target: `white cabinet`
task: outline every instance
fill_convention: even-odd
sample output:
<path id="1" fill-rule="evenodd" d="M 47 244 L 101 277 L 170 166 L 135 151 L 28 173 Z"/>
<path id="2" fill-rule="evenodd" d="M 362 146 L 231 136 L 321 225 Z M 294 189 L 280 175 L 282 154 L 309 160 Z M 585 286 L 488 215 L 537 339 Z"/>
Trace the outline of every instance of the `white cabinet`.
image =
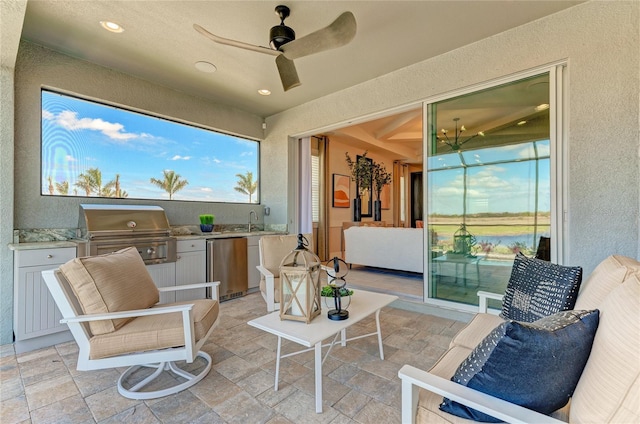
<path id="1" fill-rule="evenodd" d="M 171 262 L 159 264 L 147 265 L 147 268 L 153 280 L 158 287 L 167 287 L 179 285 L 183 285 L 206 282 L 206 241 L 203 239 L 195 239 L 191 240 L 177 240 L 177 259 L 175 263 Z M 164 293 L 160 294 L 160 303 L 166 303 L 201 298 L 205 298 L 205 289 L 196 289 L 178 292 Z"/>
<path id="2" fill-rule="evenodd" d="M 147 265 L 147 269 L 157 287 L 168 287 L 175 286 L 176 263 L 172 262 L 157 264 Z M 160 303 L 171 303 L 175 301 L 175 293 L 169 291 L 169 293 L 160 293 Z"/>
<path id="3" fill-rule="evenodd" d="M 70 247 L 38 249 L 14 250 L 14 324 L 15 352 L 20 353 L 71 340 L 72 336 L 66 324 L 60 324 L 61 315 L 41 275 L 42 271 L 55 268 L 76 257 L 76 247 Z"/>
<path id="4" fill-rule="evenodd" d="M 175 281 L 175 285 L 185 285 L 189 284 L 202 283 L 206 281 L 206 240 L 202 239 L 197 239 L 193 240 L 179 240 L 177 243 L 177 255 Z M 200 298 L 205 298 L 205 289 L 195 289 L 176 292 L 176 301 L 189 300 Z"/>
<path id="5" fill-rule="evenodd" d="M 260 236 L 251 236 L 247 237 L 248 241 L 247 246 L 247 254 L 248 276 L 248 287 L 249 291 L 253 291 L 259 288 L 260 274 L 256 267 L 259 265 L 259 250 L 258 245 Z"/>

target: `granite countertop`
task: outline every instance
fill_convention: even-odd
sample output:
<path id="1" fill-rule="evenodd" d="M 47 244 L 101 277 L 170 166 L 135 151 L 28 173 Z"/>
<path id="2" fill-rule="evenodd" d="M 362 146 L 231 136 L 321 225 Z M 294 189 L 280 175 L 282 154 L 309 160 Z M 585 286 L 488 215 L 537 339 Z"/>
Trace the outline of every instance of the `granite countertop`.
<path id="1" fill-rule="evenodd" d="M 21 250 L 47 249 L 50 248 L 60 248 L 71 247 L 76 248 L 77 244 L 80 240 L 76 241 L 52 241 L 34 242 L 16 243 L 12 243 L 8 245 L 9 249 L 14 251 Z"/>

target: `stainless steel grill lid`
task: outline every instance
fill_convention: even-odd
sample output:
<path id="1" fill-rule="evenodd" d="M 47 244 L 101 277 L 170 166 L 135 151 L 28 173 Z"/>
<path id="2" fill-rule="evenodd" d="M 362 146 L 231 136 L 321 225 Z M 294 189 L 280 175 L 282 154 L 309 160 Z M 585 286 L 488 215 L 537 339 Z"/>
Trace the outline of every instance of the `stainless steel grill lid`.
<path id="1" fill-rule="evenodd" d="M 88 204 L 80 204 L 79 228 L 86 231 L 86 237 L 90 239 L 103 236 L 132 235 L 136 236 L 149 235 L 169 235 L 171 231 L 165 211 L 160 206 L 128 205 Z"/>

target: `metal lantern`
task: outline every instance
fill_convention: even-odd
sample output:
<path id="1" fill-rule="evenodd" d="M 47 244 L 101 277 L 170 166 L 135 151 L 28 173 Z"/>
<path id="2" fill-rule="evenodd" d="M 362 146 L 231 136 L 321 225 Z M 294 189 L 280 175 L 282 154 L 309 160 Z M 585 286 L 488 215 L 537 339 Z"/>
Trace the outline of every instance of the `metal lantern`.
<path id="1" fill-rule="evenodd" d="M 309 323 L 321 313 L 320 281 L 321 263 L 317 256 L 306 248 L 308 244 L 303 235 L 298 234 L 298 246 L 283 259 L 279 268 L 281 285 L 280 296 L 280 316 L 281 320 L 287 319 Z"/>
<path id="2" fill-rule="evenodd" d="M 471 252 L 471 248 L 476 244 L 476 240 L 475 236 L 468 232 L 464 223 L 460 227 L 454 234 L 453 240 L 454 244 L 454 253 L 461 255 L 469 255 Z"/>

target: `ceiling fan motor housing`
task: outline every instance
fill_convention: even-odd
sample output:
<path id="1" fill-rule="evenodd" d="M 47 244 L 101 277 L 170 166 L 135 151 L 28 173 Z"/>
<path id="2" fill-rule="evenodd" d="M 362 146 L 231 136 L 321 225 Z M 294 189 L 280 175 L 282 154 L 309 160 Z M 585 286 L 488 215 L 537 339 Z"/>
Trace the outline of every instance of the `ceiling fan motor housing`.
<path id="1" fill-rule="evenodd" d="M 283 24 L 275 26 L 270 29 L 270 45 L 274 50 L 279 50 L 281 46 L 291 41 L 295 40 L 295 33 L 293 29 Z"/>

